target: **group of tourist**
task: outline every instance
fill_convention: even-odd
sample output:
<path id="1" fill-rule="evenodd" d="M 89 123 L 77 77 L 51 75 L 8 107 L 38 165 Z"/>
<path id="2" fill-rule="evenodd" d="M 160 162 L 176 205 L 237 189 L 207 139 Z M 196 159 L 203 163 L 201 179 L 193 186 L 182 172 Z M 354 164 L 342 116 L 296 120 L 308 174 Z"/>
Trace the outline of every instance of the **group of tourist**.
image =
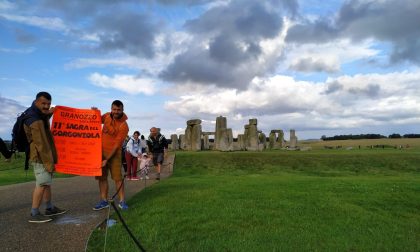
<path id="1" fill-rule="evenodd" d="M 146 152 L 147 144 L 143 134 L 140 138 L 140 131 L 135 131 L 132 137 L 127 136 L 123 146 L 123 163 L 124 169 L 126 173 L 126 180 L 139 180 L 138 173 L 142 174 L 141 179 L 146 178 L 144 179 L 149 179 L 148 174 L 148 169 L 151 164 L 151 159 Z"/>
<path id="2" fill-rule="evenodd" d="M 156 167 L 157 175 L 155 180 L 160 180 L 160 174 L 161 166 L 163 162 L 164 158 L 164 154 L 168 146 L 166 138 L 162 135 L 156 127 L 152 127 L 150 130 L 150 136 L 146 141 L 143 135 L 140 136 L 140 131 L 135 131 L 132 137 L 127 136 L 122 149 L 124 154 L 123 161 L 124 170 L 126 171 L 126 176 L 127 180 L 139 180 L 139 173 L 141 174 L 140 179 L 149 179 L 148 174 L 149 169 L 152 164 L 152 157 L 153 159 L 153 163 Z M 151 158 L 148 153 L 153 153 Z"/>
<path id="3" fill-rule="evenodd" d="M 166 139 L 155 126 L 150 129 L 150 135 L 145 142 L 144 137 L 140 138 L 140 132 L 136 131 L 126 144 L 125 153 L 121 151 L 129 129 L 127 122 L 128 117 L 124 112 L 124 105 L 120 100 L 114 100 L 111 105 L 111 111 L 106 113 L 101 116 L 103 126 L 102 131 L 102 176 L 97 176 L 100 194 L 100 201 L 94 206 L 92 210 L 101 210 L 109 207 L 108 196 L 108 171 L 118 190 L 119 203 L 118 207 L 123 210 L 127 210 L 128 206 L 125 200 L 124 187 L 124 177 L 122 173 L 122 157 L 125 156 L 127 167 L 126 175 L 128 180 L 138 180 L 138 171 L 148 179 L 148 169 L 152 162 L 157 170 L 156 180 L 160 180 L 161 168 L 168 145 Z M 57 161 L 57 152 L 51 132 L 49 119 L 53 116 L 54 109 L 51 105 L 52 96 L 46 92 L 39 92 L 31 106 L 25 112 L 28 116 L 24 123 L 24 128 L 29 144 L 29 159 L 35 175 L 35 188 L 32 197 L 32 207 L 29 222 L 34 223 L 42 223 L 52 221 L 51 216 L 65 214 L 67 210 L 59 208 L 52 203 L 51 190 L 52 179 Z M 11 155 L 1 140 L 0 145 L 1 153 L 9 159 Z M 43 201 L 46 206 L 45 214 L 41 214 L 39 209 Z"/>

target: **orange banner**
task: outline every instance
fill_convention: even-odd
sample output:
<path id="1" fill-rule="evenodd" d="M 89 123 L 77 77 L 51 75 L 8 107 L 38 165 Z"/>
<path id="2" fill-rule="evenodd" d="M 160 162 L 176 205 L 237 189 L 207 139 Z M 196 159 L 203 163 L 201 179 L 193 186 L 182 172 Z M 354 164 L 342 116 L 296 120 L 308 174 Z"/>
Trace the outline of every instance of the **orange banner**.
<path id="1" fill-rule="evenodd" d="M 100 110 L 84 109 L 79 109 L 61 106 L 56 106 L 54 111 L 51 129 L 54 139 L 58 156 L 58 162 L 56 165 L 56 171 L 62 173 L 86 176 L 101 176 L 102 171 L 101 168 L 102 153 L 101 140 L 102 135 L 101 128 L 101 117 Z"/>

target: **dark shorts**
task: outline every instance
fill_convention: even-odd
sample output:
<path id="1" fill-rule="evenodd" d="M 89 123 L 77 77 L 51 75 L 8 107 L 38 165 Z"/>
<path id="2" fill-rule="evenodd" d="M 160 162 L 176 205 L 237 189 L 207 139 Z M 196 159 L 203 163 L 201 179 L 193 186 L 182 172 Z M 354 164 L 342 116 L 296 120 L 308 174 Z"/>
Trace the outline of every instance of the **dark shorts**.
<path id="1" fill-rule="evenodd" d="M 162 164 L 164 160 L 164 153 L 153 153 L 153 164 L 155 164 L 153 165 Z"/>

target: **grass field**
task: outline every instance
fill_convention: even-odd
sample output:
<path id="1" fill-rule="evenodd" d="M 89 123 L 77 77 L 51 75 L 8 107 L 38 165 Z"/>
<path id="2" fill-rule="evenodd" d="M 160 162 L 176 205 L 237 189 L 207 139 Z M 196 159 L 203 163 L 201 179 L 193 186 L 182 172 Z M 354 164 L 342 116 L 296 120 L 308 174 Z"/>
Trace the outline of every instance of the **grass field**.
<path id="1" fill-rule="evenodd" d="M 317 141 L 299 141 L 299 145 L 302 146 L 310 147 L 314 149 L 324 149 L 325 146 L 334 147 L 341 146 L 344 148 L 349 147 L 358 148 L 359 146 L 363 149 L 369 149 L 370 146 L 383 145 L 388 149 L 397 147 L 398 149 L 400 146 L 404 149 L 412 150 L 413 149 L 420 149 L 420 138 L 411 138 L 389 139 L 385 139 L 371 139 L 349 140 L 322 141 L 321 140 Z"/>
<path id="2" fill-rule="evenodd" d="M 26 182 L 33 181 L 35 180 L 34 175 L 33 169 L 30 167 L 26 172 L 24 169 L 25 157 L 26 156 L 22 153 L 17 156 L 13 156 L 9 162 L 5 162 L 4 158 L 0 159 L 0 186 L 5 185 Z M 68 175 L 56 173 L 53 175 L 56 177 L 68 177 L 73 175 Z"/>
<path id="3" fill-rule="evenodd" d="M 148 188 L 129 200 L 130 209 L 122 214 L 130 228 L 148 251 L 420 251 L 420 150 L 413 147 L 406 151 L 392 149 L 332 150 L 319 150 L 307 152 L 274 151 L 266 152 L 236 152 L 232 153 L 206 152 L 197 153 L 187 152 L 177 152 L 174 176 Z M 108 229 L 107 242 L 107 251 L 136 251 L 134 244 L 120 223 Z M 88 251 L 103 250 L 104 231 L 98 230 L 91 235 Z"/>

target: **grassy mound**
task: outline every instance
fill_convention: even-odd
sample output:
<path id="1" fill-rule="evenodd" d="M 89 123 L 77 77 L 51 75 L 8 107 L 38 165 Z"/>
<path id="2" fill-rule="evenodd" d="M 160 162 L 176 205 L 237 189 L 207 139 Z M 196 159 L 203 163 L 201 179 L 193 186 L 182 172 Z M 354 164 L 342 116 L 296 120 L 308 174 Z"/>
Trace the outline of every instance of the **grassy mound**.
<path id="1" fill-rule="evenodd" d="M 401 251 L 418 251 L 420 245 L 420 153 L 394 150 L 373 151 L 337 151 L 289 152 L 268 152 L 258 153 L 246 152 L 225 153 L 213 152 L 191 153 L 183 152 L 177 153 L 174 175 L 169 179 L 147 188 L 129 201 L 130 209 L 122 214 L 133 232 L 148 251 L 299 251 L 303 250 L 366 251 Z M 107 251 L 135 251 L 136 247 L 120 223 L 108 229 L 107 242 Z M 104 230 L 96 230 L 90 239 L 88 251 L 103 250 Z"/>

